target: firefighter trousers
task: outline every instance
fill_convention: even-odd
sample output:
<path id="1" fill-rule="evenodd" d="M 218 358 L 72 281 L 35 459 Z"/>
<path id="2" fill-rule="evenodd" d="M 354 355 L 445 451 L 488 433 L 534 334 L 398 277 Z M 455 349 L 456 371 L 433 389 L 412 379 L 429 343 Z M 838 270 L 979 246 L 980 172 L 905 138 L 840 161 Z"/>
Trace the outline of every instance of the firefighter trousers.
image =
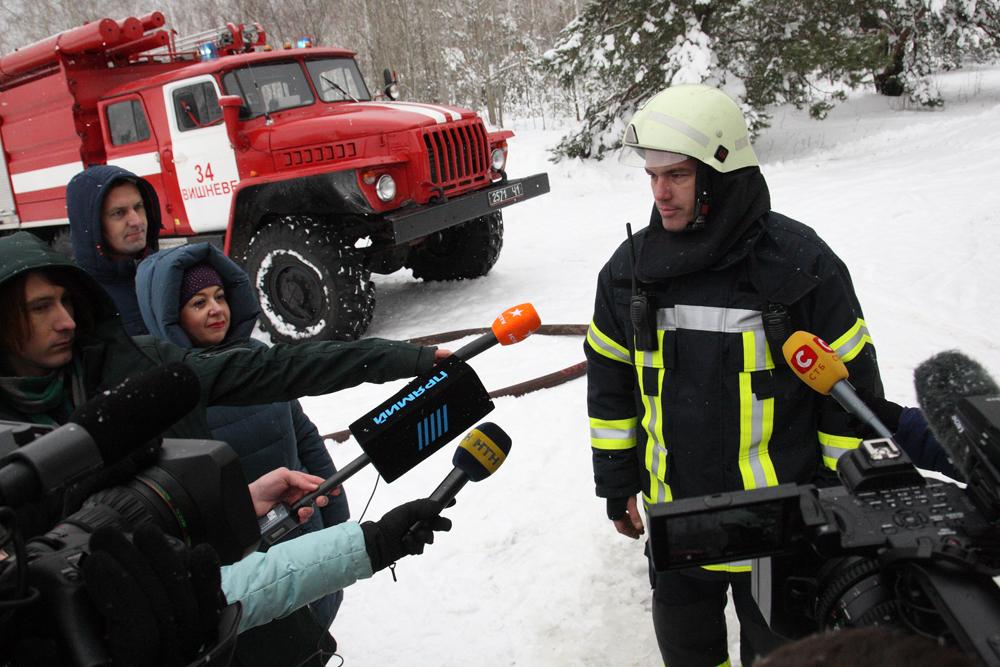
<path id="1" fill-rule="evenodd" d="M 736 612 L 740 622 L 740 656 L 743 667 L 751 665 L 756 657 L 765 655 L 781 644 L 781 639 L 770 631 L 751 593 L 749 572 L 710 572 L 697 568 L 690 570 L 655 571 L 650 562 L 650 576 L 653 593 L 652 599 L 654 628 L 658 645 L 666 667 L 712 667 L 729 664 L 725 609 L 727 602 L 727 590 L 731 585 Z"/>

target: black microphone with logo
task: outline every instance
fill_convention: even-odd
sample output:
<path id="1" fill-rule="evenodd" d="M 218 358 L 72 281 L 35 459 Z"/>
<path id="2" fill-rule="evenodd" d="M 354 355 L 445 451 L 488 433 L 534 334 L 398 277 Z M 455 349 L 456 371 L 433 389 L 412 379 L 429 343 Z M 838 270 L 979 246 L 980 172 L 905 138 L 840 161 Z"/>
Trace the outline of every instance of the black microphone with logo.
<path id="1" fill-rule="evenodd" d="M 370 464 L 388 484 L 393 482 L 441 449 L 459 433 L 493 410 L 494 405 L 485 387 L 468 360 L 495 345 L 508 346 L 524 340 L 541 326 L 540 318 L 531 303 L 524 303 L 504 311 L 496 318 L 490 330 L 438 363 L 428 372 L 410 382 L 400 390 L 351 424 L 350 431 L 362 449 L 362 455 L 347 463 L 312 492 L 292 505 L 278 504 L 259 520 L 261 539 L 266 546 L 272 544 L 299 528 L 297 510 L 308 506 Z"/>

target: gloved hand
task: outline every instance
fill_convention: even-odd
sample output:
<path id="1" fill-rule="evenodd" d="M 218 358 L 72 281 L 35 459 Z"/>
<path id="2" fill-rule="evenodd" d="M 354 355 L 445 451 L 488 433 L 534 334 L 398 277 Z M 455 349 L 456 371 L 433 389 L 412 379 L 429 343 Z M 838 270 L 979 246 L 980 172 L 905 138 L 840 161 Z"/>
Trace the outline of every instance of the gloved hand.
<path id="1" fill-rule="evenodd" d="M 629 497 L 623 497 L 619 498 L 607 498 L 606 500 L 608 520 L 609 519 L 613 521 L 624 518 L 627 513 L 627 506 Z"/>
<path id="2" fill-rule="evenodd" d="M 131 541 L 119 530 L 106 526 L 95 531 L 90 540 L 90 553 L 81 563 L 86 590 L 105 621 L 108 646 L 115 665 L 159 665 L 169 667 L 186 665 L 216 641 L 221 611 L 226 604 L 221 588 L 220 567 L 217 555 L 210 545 L 201 544 L 192 549 L 185 547 L 176 548 L 161 530 L 149 524 L 137 529 Z"/>
<path id="3" fill-rule="evenodd" d="M 441 503 L 428 499 L 419 499 L 404 504 L 389 511 L 377 522 L 368 521 L 361 524 L 366 548 L 374 572 L 381 570 L 405 555 L 422 554 L 425 545 L 434 542 L 434 531 L 449 531 L 452 525 L 451 520 L 439 515 L 443 507 Z"/>
<path id="4" fill-rule="evenodd" d="M 903 411 L 903 407 L 884 398 L 875 396 L 870 390 L 863 388 L 856 388 L 856 392 L 859 398 L 867 405 L 883 424 L 887 427 L 890 432 L 894 433 L 898 430 L 900 418 Z M 872 437 L 878 437 L 873 434 Z"/>

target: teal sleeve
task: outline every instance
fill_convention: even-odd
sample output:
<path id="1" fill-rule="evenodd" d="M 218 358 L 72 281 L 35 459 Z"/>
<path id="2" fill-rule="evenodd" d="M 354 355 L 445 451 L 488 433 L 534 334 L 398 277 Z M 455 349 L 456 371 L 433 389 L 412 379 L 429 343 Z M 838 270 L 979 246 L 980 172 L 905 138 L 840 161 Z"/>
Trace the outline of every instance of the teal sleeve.
<path id="1" fill-rule="evenodd" d="M 284 616 L 309 603 L 352 584 L 357 580 L 372 577 L 372 571 L 360 526 L 357 522 L 349 522 L 304 535 L 274 546 L 266 553 L 256 552 L 234 564 L 222 567 L 222 589 L 229 603 L 240 601 L 243 607 L 243 614 L 238 631 L 242 632 Z"/>

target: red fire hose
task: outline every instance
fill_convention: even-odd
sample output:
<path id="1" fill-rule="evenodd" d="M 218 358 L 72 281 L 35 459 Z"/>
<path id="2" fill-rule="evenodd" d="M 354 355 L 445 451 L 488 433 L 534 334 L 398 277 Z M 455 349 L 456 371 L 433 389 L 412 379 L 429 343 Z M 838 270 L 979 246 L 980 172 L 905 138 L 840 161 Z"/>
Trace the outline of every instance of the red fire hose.
<path id="1" fill-rule="evenodd" d="M 532 379 L 489 392 L 490 398 L 512 396 L 516 397 L 539 390 L 556 386 L 584 375 L 588 366 L 585 360 L 560 370 Z M 409 339 L 407 342 L 419 345 L 439 345 L 443 343 L 488 332 L 490 328 L 478 328 L 452 331 Z M 564 335 L 579 336 L 586 335 L 588 326 L 576 324 L 557 324 L 553 325 L 543 325 L 532 335 Z M 348 429 L 320 436 L 325 439 L 331 439 L 337 442 L 344 442 L 352 435 Z"/>

